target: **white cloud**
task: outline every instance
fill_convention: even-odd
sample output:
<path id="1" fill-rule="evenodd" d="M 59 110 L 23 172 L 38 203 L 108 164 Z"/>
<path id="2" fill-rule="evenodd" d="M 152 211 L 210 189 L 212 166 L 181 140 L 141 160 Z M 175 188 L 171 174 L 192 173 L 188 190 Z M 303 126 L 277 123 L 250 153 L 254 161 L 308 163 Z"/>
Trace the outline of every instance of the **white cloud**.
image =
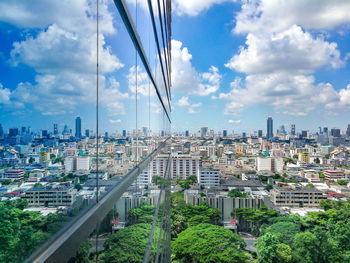
<path id="1" fill-rule="evenodd" d="M 142 94 L 144 96 L 149 96 L 149 93 L 152 97 L 154 94 L 154 88 L 152 84 L 150 82 L 147 74 L 145 71 L 144 72 L 140 66 L 134 67 L 136 66 L 132 66 L 129 70 L 127 77 L 129 89 L 132 93 L 136 93 L 136 85 L 138 94 Z M 137 86 L 136 83 L 136 68 L 137 70 Z"/>
<path id="2" fill-rule="evenodd" d="M 9 89 L 5 88 L 3 88 L 3 86 L 0 82 L 0 103 L 4 104 L 8 104 L 10 101 L 10 95 L 11 93 Z"/>
<path id="3" fill-rule="evenodd" d="M 173 90 L 182 93 L 190 94 L 194 95 L 205 96 L 214 93 L 219 89 L 221 76 L 217 67 L 211 66 L 208 72 L 198 73 L 191 63 L 192 56 L 186 47 L 182 47 L 182 42 L 176 40 L 172 40 L 172 71 L 171 75 L 172 79 L 172 86 Z"/>
<path id="4" fill-rule="evenodd" d="M 122 121 L 119 119 L 115 119 L 117 120 L 110 119 L 109 122 L 113 124 L 121 123 Z"/>
<path id="5" fill-rule="evenodd" d="M 233 124 L 240 124 L 241 122 L 241 120 L 228 120 L 228 123 Z"/>
<path id="6" fill-rule="evenodd" d="M 184 15 L 195 16 L 201 13 L 202 12 L 207 10 L 212 6 L 216 4 L 220 4 L 226 2 L 235 2 L 235 0 L 183 0 L 176 0 L 172 2 L 172 7 L 177 15 Z"/>
<path id="7" fill-rule="evenodd" d="M 337 43 L 326 41 L 327 30 L 350 22 L 350 16 L 344 15 L 350 11 L 350 1 L 318 1 L 314 0 L 306 1 L 258 0 L 243 2 L 241 11 L 236 16 L 236 23 L 233 33 L 246 34 L 245 46 L 240 47 L 237 54 L 232 57 L 225 66 L 235 71 L 247 74 L 244 79 L 236 78 L 231 84 L 231 91 L 227 93 L 221 93 L 214 98 L 224 99 L 228 101 L 225 107 L 224 115 L 240 115 L 246 107 L 255 104 L 262 104 L 271 106 L 276 112 L 289 115 L 304 116 L 317 108 L 323 108 L 330 109 L 341 104 L 341 97 L 347 99 L 347 89 L 337 92 L 330 83 L 316 83 L 313 73 L 317 70 L 324 69 L 336 69 L 345 65 L 346 57 L 342 59 Z M 308 30 L 313 30 L 311 34 Z"/>
<path id="8" fill-rule="evenodd" d="M 340 53 L 335 42 L 330 43 L 326 41 L 321 37 L 313 38 L 311 34 L 303 31 L 299 26 L 294 25 L 286 30 L 272 35 L 268 34 L 255 34 L 251 33 L 247 35 L 246 48 L 241 47 L 238 54 L 233 56 L 225 66 L 231 69 L 248 74 L 255 74 L 268 73 L 278 71 L 286 71 L 296 73 L 307 73 L 312 72 L 317 69 L 324 66 L 329 66 L 333 68 L 338 68 L 344 64 L 340 57 Z"/>
<path id="9" fill-rule="evenodd" d="M 179 101 L 175 104 L 178 105 L 180 107 L 184 107 L 188 108 L 188 113 L 191 114 L 199 113 L 200 111 L 197 109 L 201 107 L 202 103 L 195 103 L 191 104 L 189 101 L 189 97 L 188 96 L 184 96 L 179 99 Z"/>
<path id="10" fill-rule="evenodd" d="M 347 0 L 334 0 L 330 1 L 324 0 L 310 0 L 306 1 L 302 0 L 289 1 L 279 0 L 254 0 L 252 1 L 244 1 L 242 5 L 242 10 L 236 15 L 236 25 L 234 29 L 235 33 L 248 33 L 252 32 L 256 33 L 260 32 L 279 32 L 287 29 L 294 24 L 299 25 L 307 29 L 331 29 L 350 22 L 350 2 Z"/>
<path id="11" fill-rule="evenodd" d="M 28 28 L 38 28 L 37 33 L 27 34 L 24 40 L 14 43 L 11 52 L 11 61 L 14 66 L 21 64 L 27 65 L 36 71 L 35 83 L 19 83 L 17 87 L 11 94 L 10 98 L 13 105 L 18 108 L 30 105 L 46 115 L 65 114 L 74 111 L 80 104 L 94 103 L 96 99 L 96 32 L 95 1 L 83 0 L 78 0 L 73 3 L 62 1 L 37 1 L 13 1 L 6 3 L 0 3 L 0 19 L 19 27 Z M 104 34 L 111 34 L 115 32 L 112 15 L 108 11 L 106 1 L 101 1 L 100 8 L 100 17 L 99 53 L 100 89 L 101 105 L 107 109 L 110 115 L 125 114 L 124 106 L 120 99 L 128 98 L 128 94 L 119 92 L 119 84 L 113 77 L 106 78 L 105 74 L 114 72 L 124 66 L 118 58 L 112 54 L 110 47 L 105 44 Z"/>

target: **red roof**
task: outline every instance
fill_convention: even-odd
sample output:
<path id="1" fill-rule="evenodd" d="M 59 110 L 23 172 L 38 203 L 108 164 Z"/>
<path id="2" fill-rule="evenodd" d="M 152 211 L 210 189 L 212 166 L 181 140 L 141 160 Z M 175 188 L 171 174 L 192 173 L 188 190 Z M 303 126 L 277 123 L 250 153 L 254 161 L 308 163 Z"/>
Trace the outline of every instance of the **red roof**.
<path id="1" fill-rule="evenodd" d="M 18 191 L 13 191 L 15 192 L 10 192 L 3 194 L 6 195 L 17 195 L 21 193 Z"/>

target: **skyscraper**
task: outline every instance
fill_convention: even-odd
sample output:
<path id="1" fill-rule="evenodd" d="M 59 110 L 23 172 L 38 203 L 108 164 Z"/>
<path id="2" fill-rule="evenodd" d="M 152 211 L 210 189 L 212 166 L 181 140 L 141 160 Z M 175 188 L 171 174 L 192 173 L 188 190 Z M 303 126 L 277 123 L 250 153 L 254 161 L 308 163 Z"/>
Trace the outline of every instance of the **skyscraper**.
<path id="1" fill-rule="evenodd" d="M 349 123 L 346 131 L 347 138 L 348 137 L 350 137 L 350 125 Z M 1 138 L 1 134 L 0 136 Z M 0 130 L 0 132 L 1 132 L 1 131 Z"/>
<path id="2" fill-rule="evenodd" d="M 53 133 L 55 135 L 59 134 L 58 133 L 58 124 L 54 124 Z"/>
<path id="3" fill-rule="evenodd" d="M 185 136 L 188 137 L 189 137 L 189 131 L 187 129 L 185 132 Z"/>
<path id="4" fill-rule="evenodd" d="M 334 128 L 332 129 L 331 130 L 331 135 L 334 137 L 340 137 L 341 136 L 340 133 L 340 129 Z"/>
<path id="5" fill-rule="evenodd" d="M 301 133 L 302 137 L 303 138 L 307 138 L 308 136 L 308 131 L 304 130 L 302 130 L 302 135 Z"/>
<path id="6" fill-rule="evenodd" d="M 262 130 L 258 130 L 258 137 L 261 138 L 263 133 L 263 131 Z"/>
<path id="7" fill-rule="evenodd" d="M 325 134 L 328 134 L 328 129 L 329 128 L 325 127 L 324 126 L 323 131 Z"/>
<path id="8" fill-rule="evenodd" d="M 227 137 L 227 130 L 223 130 L 223 137 Z"/>
<path id="9" fill-rule="evenodd" d="M 79 117 L 77 117 L 75 123 L 76 124 L 75 127 L 76 125 L 75 130 L 75 136 L 76 138 L 80 138 L 82 137 L 81 130 L 81 118 Z"/>
<path id="10" fill-rule="evenodd" d="M 19 133 L 18 128 L 10 128 L 9 131 L 9 137 L 14 137 L 18 135 Z"/>
<path id="11" fill-rule="evenodd" d="M 201 127 L 200 133 L 202 138 L 203 137 L 206 136 L 208 132 L 208 127 Z"/>
<path id="12" fill-rule="evenodd" d="M 273 121 L 272 117 L 268 117 L 267 122 L 267 139 L 272 139 L 273 137 Z"/>
<path id="13" fill-rule="evenodd" d="M 296 124 L 291 124 L 291 135 L 295 136 L 294 135 L 296 134 L 295 125 Z"/>
<path id="14" fill-rule="evenodd" d="M 0 123 L 0 138 L 3 138 L 4 134 L 2 125 Z"/>

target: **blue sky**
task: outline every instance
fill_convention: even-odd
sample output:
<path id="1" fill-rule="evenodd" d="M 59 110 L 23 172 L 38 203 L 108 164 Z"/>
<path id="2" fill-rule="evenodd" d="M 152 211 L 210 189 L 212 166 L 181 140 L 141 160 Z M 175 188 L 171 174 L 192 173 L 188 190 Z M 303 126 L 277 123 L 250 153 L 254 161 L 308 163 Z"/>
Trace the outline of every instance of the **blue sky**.
<path id="1" fill-rule="evenodd" d="M 320 126 L 338 127 L 344 130 L 350 121 L 350 65 L 350 4 L 348 0 L 326 1 L 313 0 L 305 1 L 262 0 L 253 1 L 198 0 L 173 0 L 172 34 L 173 124 L 173 131 L 198 130 L 202 125 L 218 130 L 226 129 L 237 132 L 252 132 L 259 129 L 266 130 L 266 118 L 271 115 L 275 121 L 274 128 L 295 123 L 298 130 L 304 129 L 314 131 Z M 74 129 L 74 120 L 77 115 L 82 117 L 83 128 L 93 129 L 95 125 L 95 95 L 94 91 L 95 53 L 94 1 L 76 0 L 73 5 L 60 1 L 35 0 L 29 4 L 25 1 L 0 2 L 0 121 L 6 129 L 16 126 L 31 126 L 35 129 L 52 129 L 52 123 L 58 123 L 61 130 L 65 123 Z M 101 34 L 100 39 L 101 67 L 100 130 L 112 132 L 135 128 L 135 85 L 133 76 L 135 71 L 135 51 L 112 2 L 101 0 Z M 163 118 L 152 89 L 150 101 L 148 97 L 149 85 L 145 72 L 138 59 L 138 104 L 139 108 L 138 127 L 151 125 L 152 130 L 161 129 Z M 155 56 L 154 46 L 150 50 L 148 44 L 152 39 L 145 0 L 137 0 L 138 28 L 150 58 Z M 135 14 L 135 1 L 129 0 L 130 13 Z M 150 61 L 153 68 L 154 61 Z"/>

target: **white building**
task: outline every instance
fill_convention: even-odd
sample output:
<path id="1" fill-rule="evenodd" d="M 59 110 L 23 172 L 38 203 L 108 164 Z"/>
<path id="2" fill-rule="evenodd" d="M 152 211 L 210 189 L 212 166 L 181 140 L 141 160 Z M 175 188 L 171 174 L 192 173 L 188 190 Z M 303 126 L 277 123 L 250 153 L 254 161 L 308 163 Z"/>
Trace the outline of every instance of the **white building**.
<path id="1" fill-rule="evenodd" d="M 74 169 L 74 158 L 72 157 L 66 157 L 64 161 L 65 168 L 65 172 L 72 172 Z"/>
<path id="2" fill-rule="evenodd" d="M 258 171 L 268 171 L 277 172 L 279 173 L 283 171 L 284 161 L 283 163 L 283 158 L 278 157 L 274 158 L 269 157 L 263 158 L 265 157 L 258 157 L 256 162 L 257 170 Z"/>
<path id="3" fill-rule="evenodd" d="M 76 170 L 80 171 L 81 170 L 89 170 L 90 168 L 90 157 L 87 156 L 83 157 L 81 156 L 76 158 Z"/>
<path id="4" fill-rule="evenodd" d="M 211 168 L 200 168 L 200 170 L 197 177 L 198 182 L 200 185 L 204 185 L 206 187 L 210 187 L 219 186 L 220 184 L 220 178 L 221 178 L 219 169 Z"/>

